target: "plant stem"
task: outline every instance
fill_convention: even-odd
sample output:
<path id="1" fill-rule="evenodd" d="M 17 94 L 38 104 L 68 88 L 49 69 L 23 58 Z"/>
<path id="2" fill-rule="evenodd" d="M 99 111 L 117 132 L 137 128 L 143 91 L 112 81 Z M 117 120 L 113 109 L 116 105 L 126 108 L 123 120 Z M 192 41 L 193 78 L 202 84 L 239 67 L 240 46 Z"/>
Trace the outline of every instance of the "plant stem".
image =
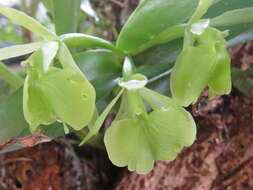
<path id="1" fill-rule="evenodd" d="M 170 69 L 166 71 L 150 79 L 149 79 L 148 83 L 151 83 L 161 79 L 165 77 L 170 75 L 171 74 L 173 69 Z"/>
<path id="2" fill-rule="evenodd" d="M 87 144 L 93 147 L 103 150 L 105 150 L 105 147 L 103 142 L 103 138 L 101 134 L 99 133 L 95 136 L 93 136 L 89 141 L 88 140 L 86 144 Z M 77 131 L 73 131 L 77 137 L 81 140 L 83 140 L 83 139 L 87 134 L 88 136 L 88 131 L 84 129 L 83 130 Z"/>
<path id="3" fill-rule="evenodd" d="M 4 80 L 5 81 L 10 84 L 11 87 L 13 91 L 17 90 L 19 88 L 23 85 L 23 79 L 20 77 L 14 72 L 9 68 L 2 63 L 0 61 L 0 79 Z"/>

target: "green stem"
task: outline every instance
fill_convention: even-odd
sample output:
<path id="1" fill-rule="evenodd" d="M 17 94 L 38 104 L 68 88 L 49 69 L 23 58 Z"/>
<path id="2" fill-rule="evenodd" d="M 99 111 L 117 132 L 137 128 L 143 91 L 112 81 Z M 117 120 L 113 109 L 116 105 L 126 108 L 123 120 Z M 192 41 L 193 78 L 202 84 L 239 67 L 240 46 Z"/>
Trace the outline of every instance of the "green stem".
<path id="1" fill-rule="evenodd" d="M 195 12 L 189 22 L 189 25 L 193 24 L 193 23 L 198 21 L 207 11 L 209 7 L 213 4 L 213 0 L 199 0 L 199 4 Z"/>
<path id="2" fill-rule="evenodd" d="M 93 147 L 103 150 L 105 150 L 104 141 L 103 143 L 103 138 L 102 134 L 98 133 L 95 137 L 94 135 L 90 140 L 88 140 L 86 144 L 87 144 Z M 77 137 L 81 140 L 83 140 L 84 137 L 88 135 L 88 130 L 84 129 L 83 130 L 77 131 L 73 131 Z"/>
<path id="3" fill-rule="evenodd" d="M 75 33 L 71 33 L 67 34 L 61 35 L 61 38 L 66 45 L 70 48 L 86 49 L 89 48 L 99 47 L 108 49 L 112 51 L 117 54 L 120 58 L 124 57 L 124 53 L 120 50 L 115 47 L 112 43 L 106 40 L 93 36 L 85 34 Z"/>
<path id="4" fill-rule="evenodd" d="M 14 72 L 2 63 L 0 61 L 0 79 L 1 79 L 5 81 L 10 84 L 11 87 L 13 91 L 17 90 L 19 88 L 23 85 L 23 79 L 20 77 Z"/>

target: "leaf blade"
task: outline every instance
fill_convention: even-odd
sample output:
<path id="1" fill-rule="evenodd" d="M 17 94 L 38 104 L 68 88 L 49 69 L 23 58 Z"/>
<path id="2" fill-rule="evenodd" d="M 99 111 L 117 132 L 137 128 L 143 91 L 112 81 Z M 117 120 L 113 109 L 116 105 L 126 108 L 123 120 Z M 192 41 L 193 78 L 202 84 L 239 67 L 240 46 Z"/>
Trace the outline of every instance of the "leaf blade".
<path id="1" fill-rule="evenodd" d="M 55 41 L 53 40 L 58 40 L 58 37 L 37 21 L 33 18 L 20 11 L 8 7 L 0 4 L 0 13 L 2 14 L 17 24 L 22 26 L 35 33 L 39 35 L 45 39 Z"/>
<path id="2" fill-rule="evenodd" d="M 5 60 L 7 59 L 24 55 L 31 53 L 37 50 L 42 47 L 45 43 L 44 41 L 40 41 L 42 42 L 37 42 L 21 45 L 16 45 L 8 47 L 2 48 L 0 50 L 0 62 L 1 60 Z"/>

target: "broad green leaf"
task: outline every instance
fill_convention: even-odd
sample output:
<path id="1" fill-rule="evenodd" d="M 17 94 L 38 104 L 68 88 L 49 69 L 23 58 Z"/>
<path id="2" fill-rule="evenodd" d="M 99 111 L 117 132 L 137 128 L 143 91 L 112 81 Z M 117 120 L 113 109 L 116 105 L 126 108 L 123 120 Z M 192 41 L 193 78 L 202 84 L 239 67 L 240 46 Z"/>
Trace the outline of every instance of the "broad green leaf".
<path id="1" fill-rule="evenodd" d="M 93 36 L 85 34 L 75 33 L 69 33 L 71 34 L 66 34 L 61 36 L 61 38 L 64 42 L 69 48 L 77 48 L 82 49 L 98 47 L 107 49 L 111 50 L 115 52 L 119 52 L 121 51 L 117 50 L 115 46 L 111 43 L 110 42 L 100 38 Z"/>
<path id="2" fill-rule="evenodd" d="M 98 133 L 104 122 L 106 118 L 106 117 L 109 113 L 118 100 L 121 96 L 124 91 L 124 89 L 122 89 L 118 94 L 108 105 L 102 113 L 98 118 L 94 125 L 95 126 L 92 126 L 87 136 L 86 135 L 80 144 L 81 145 L 82 145 L 87 142 L 90 138 Z"/>
<path id="3" fill-rule="evenodd" d="M 0 136 L 0 143 L 2 143 L 8 140 L 9 138 L 18 136 L 25 128 L 28 128 L 28 124 L 25 120 L 23 115 L 22 106 L 22 92 L 23 92 L 22 88 L 20 88 L 14 93 L 5 99 L 0 103 L 0 121 L 1 119 L 0 126 L 1 131 Z"/>
<path id="4" fill-rule="evenodd" d="M 99 49 L 101 50 L 91 50 L 76 54 L 74 58 L 81 71 L 85 74 L 88 80 L 89 80 L 96 90 L 97 101 L 99 101 L 103 98 L 107 96 L 108 96 L 111 91 L 117 84 L 117 83 L 116 79 L 120 76 L 121 66 L 121 65 L 118 58 L 114 53 L 109 50 L 103 50 Z"/>
<path id="5" fill-rule="evenodd" d="M 213 4 L 213 6 L 211 6 L 205 15 L 204 18 L 213 18 L 223 14 L 228 11 L 234 10 L 235 9 L 239 9 L 253 7 L 253 1 L 251 0 L 221 0 Z M 231 39 L 235 37 L 240 34 L 245 32 L 252 28 L 253 28 L 253 24 L 248 24 L 242 23 L 244 24 L 240 24 L 232 26 L 218 27 L 218 29 L 223 30 L 227 30 L 231 31 L 228 33 L 230 34 L 227 38 L 227 39 Z"/>
<path id="6" fill-rule="evenodd" d="M 91 50 L 80 53 L 75 55 L 74 58 L 81 71 L 84 72 L 88 80 L 93 80 L 103 75 L 106 75 L 116 73 L 121 71 L 121 64 L 118 58 L 112 51 L 108 50 L 98 49 L 100 50 Z"/>
<path id="7" fill-rule="evenodd" d="M 24 55 L 31 53 L 37 50 L 42 47 L 45 43 L 46 42 L 42 41 L 40 42 L 36 42 L 28 44 L 19 45 L 9 46 L 11 47 L 0 48 L 0 60 L 4 60 L 7 59 Z"/>
<path id="8" fill-rule="evenodd" d="M 121 74 L 108 74 L 104 75 L 101 75 L 101 76 L 94 79 L 95 80 L 90 81 L 92 85 L 93 85 L 96 90 L 96 100 L 97 102 L 102 101 L 102 99 L 106 98 L 112 92 L 113 88 L 117 86 L 118 79 L 120 75 Z M 108 105 L 108 100 L 107 103 Z"/>
<path id="9" fill-rule="evenodd" d="M 184 146 L 190 146 L 195 139 L 196 133 L 196 127 L 194 121 L 190 121 L 189 118 L 182 115 L 181 111 L 172 108 L 162 108 L 154 111 L 149 114 L 140 115 L 136 118 L 132 119 L 126 119 L 113 122 L 110 128 L 106 132 L 104 140 L 109 157 L 112 162 L 119 167 L 123 167 L 128 166 L 129 171 L 135 171 L 140 174 L 145 174 L 151 171 L 156 160 L 163 160 L 170 161 L 174 159 Z"/>
<path id="10" fill-rule="evenodd" d="M 168 42 L 182 37 L 184 35 L 184 31 L 186 26 L 185 24 L 180 24 L 182 25 L 179 25 L 172 27 L 169 28 L 160 33 L 149 41 L 139 48 L 138 51 L 135 51 L 134 54 L 135 55 L 144 50 L 150 47 Z"/>
<path id="11" fill-rule="evenodd" d="M 10 8 L 0 4 L 0 14 L 2 14 L 8 18 L 12 21 L 19 25 L 20 25 L 37 34 L 43 38 L 47 40 L 58 40 L 58 37 L 47 29 L 47 28 L 42 25 L 37 21 L 33 18 L 19 11 L 12 8 Z"/>
<path id="12" fill-rule="evenodd" d="M 10 85 L 12 91 L 15 91 L 22 86 L 24 82 L 23 80 L 18 74 L 11 70 L 11 68 L 8 68 L 4 63 L 0 62 L 0 79 L 4 80 L 6 82 Z"/>
<path id="13" fill-rule="evenodd" d="M 0 79 L 0 102 L 4 99 L 10 95 L 15 91 L 13 87 L 12 89 L 11 87 L 8 83 L 3 80 Z"/>
<path id="14" fill-rule="evenodd" d="M 51 9 L 55 26 L 56 31 L 58 35 L 64 34 L 67 33 L 77 32 L 77 29 L 79 21 L 80 8 L 81 0 L 51 0 L 51 2 L 47 2 L 48 8 L 49 6 L 49 12 L 50 10 Z"/>
<path id="15" fill-rule="evenodd" d="M 253 23 L 253 7 L 249 7 L 251 8 L 245 8 L 233 10 L 226 12 L 221 15 L 218 16 L 214 18 L 212 18 L 211 23 L 212 26 L 229 26 L 238 24 L 249 23 Z"/>
<path id="16" fill-rule="evenodd" d="M 181 1 L 173 0 L 155 0 L 157 1 L 149 0 L 143 0 L 131 16 L 120 33 L 119 37 L 117 41 L 117 47 L 127 53 L 135 53 L 140 51 L 140 49 L 145 49 L 145 44 L 154 38 L 162 32 L 172 27 L 182 24 L 188 20 L 193 13 L 198 4 L 198 0 L 179 0 Z"/>

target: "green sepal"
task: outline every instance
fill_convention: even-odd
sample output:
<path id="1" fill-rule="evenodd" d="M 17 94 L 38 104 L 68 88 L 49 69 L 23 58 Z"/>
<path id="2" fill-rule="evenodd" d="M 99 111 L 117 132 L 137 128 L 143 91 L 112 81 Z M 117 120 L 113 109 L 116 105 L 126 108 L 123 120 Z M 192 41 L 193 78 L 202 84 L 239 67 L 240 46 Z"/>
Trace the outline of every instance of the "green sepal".
<path id="1" fill-rule="evenodd" d="M 221 95 L 230 93 L 232 88 L 231 75 L 231 58 L 226 48 L 226 43 L 224 43 L 215 47 L 217 47 L 216 61 L 217 61 L 215 68 L 212 73 L 212 75 L 209 82 L 208 81 L 209 93 L 209 98 L 213 98 L 216 94 L 221 94 Z"/>
<path id="2" fill-rule="evenodd" d="M 23 91 L 23 110 L 25 119 L 29 124 L 31 132 L 34 133 L 36 132 L 39 125 L 48 125 L 54 123 L 56 120 L 53 113 L 51 107 L 50 109 L 50 105 L 43 94 L 39 86 L 36 81 L 38 79 L 34 78 L 38 76 L 30 76 L 28 75 L 25 81 Z M 32 75 L 36 75 L 35 73 Z"/>
<path id="3" fill-rule="evenodd" d="M 172 95 L 174 100 L 180 105 L 185 107 L 193 103 L 194 101 L 200 94 L 207 84 L 211 75 L 211 72 L 215 64 L 215 51 L 211 48 L 207 46 L 200 47 L 190 47 L 184 50 L 178 59 L 173 69 L 170 82 Z"/>
<path id="4" fill-rule="evenodd" d="M 104 122 L 106 118 L 106 117 L 109 113 L 113 107 L 117 102 L 121 96 L 124 91 L 124 89 L 122 89 L 118 94 L 108 105 L 102 113 L 97 119 L 93 126 L 91 126 L 89 127 L 90 131 L 89 132 L 84 138 L 80 144 L 80 146 L 87 142 L 92 137 L 98 133 Z"/>

